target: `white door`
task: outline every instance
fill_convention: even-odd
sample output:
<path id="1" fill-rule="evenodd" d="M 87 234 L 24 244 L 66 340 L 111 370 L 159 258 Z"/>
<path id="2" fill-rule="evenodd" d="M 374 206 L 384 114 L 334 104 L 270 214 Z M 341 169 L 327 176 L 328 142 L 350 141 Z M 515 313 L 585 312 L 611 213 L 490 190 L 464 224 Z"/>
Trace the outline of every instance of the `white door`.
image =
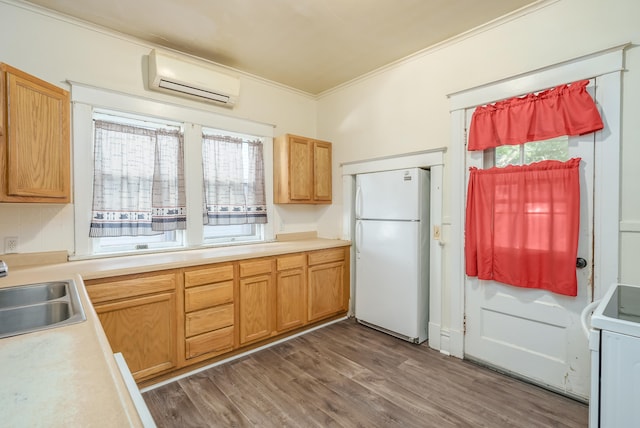
<path id="1" fill-rule="evenodd" d="M 568 395 L 584 399 L 589 398 L 589 387 L 590 357 L 587 339 L 581 329 L 580 315 L 583 308 L 592 300 L 593 194 L 594 149 L 595 138 L 593 134 L 568 138 L 568 157 L 581 157 L 580 171 L 581 203 L 578 257 L 586 259 L 587 266 L 577 270 L 578 284 L 578 295 L 573 297 L 556 294 L 545 290 L 519 288 L 492 281 L 480 281 L 476 278 L 466 278 L 465 291 L 465 358 L 470 358 Z M 467 166 L 488 167 L 492 161 L 487 153 L 471 153 L 467 152 Z M 468 121 L 473 110 L 467 110 Z"/>

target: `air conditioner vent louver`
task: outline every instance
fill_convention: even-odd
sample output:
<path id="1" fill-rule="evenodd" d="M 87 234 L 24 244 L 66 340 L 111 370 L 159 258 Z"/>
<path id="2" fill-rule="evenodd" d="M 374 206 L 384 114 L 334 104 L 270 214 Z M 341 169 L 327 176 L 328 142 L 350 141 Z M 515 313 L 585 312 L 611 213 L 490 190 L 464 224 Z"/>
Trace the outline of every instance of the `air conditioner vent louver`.
<path id="1" fill-rule="evenodd" d="M 180 92 L 184 94 L 193 96 L 224 103 L 227 104 L 230 98 L 229 96 L 205 90 L 194 87 L 181 84 L 162 79 L 161 78 L 159 85 L 160 88 L 162 88 L 173 91 Z"/>
<path id="2" fill-rule="evenodd" d="M 211 67 L 154 50 L 149 54 L 149 88 L 155 90 L 204 101 L 231 107 L 236 104 L 239 94 L 239 78 L 221 72 Z"/>

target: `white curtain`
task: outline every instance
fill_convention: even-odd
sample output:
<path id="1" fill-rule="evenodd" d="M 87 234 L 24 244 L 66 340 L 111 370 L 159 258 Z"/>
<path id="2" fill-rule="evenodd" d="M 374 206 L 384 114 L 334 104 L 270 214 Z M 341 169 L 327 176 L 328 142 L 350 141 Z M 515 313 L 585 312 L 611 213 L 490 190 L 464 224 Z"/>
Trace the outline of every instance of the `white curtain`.
<path id="1" fill-rule="evenodd" d="M 229 136 L 204 134 L 203 139 L 204 202 L 203 224 L 213 225 L 260 224 L 267 222 L 262 143 L 258 140 L 254 141 L 249 141 Z"/>
<path id="2" fill-rule="evenodd" d="M 103 121 L 95 121 L 94 160 L 94 188 L 92 218 L 89 237 L 107 237 L 153 235 L 172 230 L 186 229 L 186 204 L 184 187 L 183 160 L 183 134 L 178 130 L 152 129 Z"/>

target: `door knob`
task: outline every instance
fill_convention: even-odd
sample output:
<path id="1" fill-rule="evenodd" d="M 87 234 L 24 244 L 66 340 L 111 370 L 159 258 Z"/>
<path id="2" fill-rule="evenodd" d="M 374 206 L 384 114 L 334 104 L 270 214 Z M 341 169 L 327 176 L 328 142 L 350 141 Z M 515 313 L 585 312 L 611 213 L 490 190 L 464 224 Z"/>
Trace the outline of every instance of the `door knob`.
<path id="1" fill-rule="evenodd" d="M 587 262 L 584 258 L 578 257 L 576 263 L 576 267 L 580 269 L 584 268 L 587 266 Z"/>

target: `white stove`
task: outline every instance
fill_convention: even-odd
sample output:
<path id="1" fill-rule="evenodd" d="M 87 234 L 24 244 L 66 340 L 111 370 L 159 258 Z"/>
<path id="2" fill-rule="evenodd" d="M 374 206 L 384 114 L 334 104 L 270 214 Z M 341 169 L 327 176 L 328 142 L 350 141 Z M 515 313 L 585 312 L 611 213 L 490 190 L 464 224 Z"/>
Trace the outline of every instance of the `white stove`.
<path id="1" fill-rule="evenodd" d="M 590 412 L 589 427 L 612 428 L 637 426 L 640 420 L 640 286 L 621 284 L 613 284 L 593 313 L 591 320 L 591 329 L 589 335 L 589 342 L 592 356 Z"/>

